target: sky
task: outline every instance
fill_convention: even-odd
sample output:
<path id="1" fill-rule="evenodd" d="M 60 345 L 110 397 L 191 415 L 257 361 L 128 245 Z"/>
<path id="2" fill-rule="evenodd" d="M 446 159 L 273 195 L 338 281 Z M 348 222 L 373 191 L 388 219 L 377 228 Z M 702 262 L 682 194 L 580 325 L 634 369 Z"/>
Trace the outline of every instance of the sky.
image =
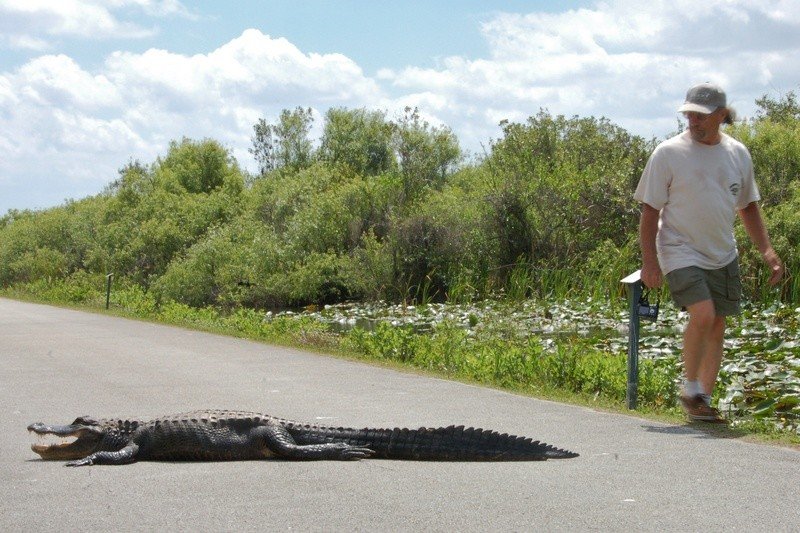
<path id="1" fill-rule="evenodd" d="M 500 121 L 523 122 L 544 108 L 554 115 L 603 117 L 635 134 L 660 139 L 677 130 L 680 118 L 676 111 L 691 84 L 708 81 L 721 85 L 741 118 L 755 115 L 755 100 L 765 94 L 777 99 L 800 86 L 800 0 L 541 1 L 537 0 L 198 0 L 0 0 L 0 216 L 10 209 L 43 209 L 100 193 L 132 159 L 147 164 L 166 154 L 171 140 L 212 138 L 227 148 L 245 170 L 257 169 L 249 151 L 254 125 L 261 117 L 274 124 L 282 109 L 312 108 L 315 118 L 313 136 L 320 136 L 325 111 L 333 107 L 383 110 L 389 119 L 401 117 L 404 107 L 416 107 L 429 123 L 451 127 L 465 152 L 480 155 L 501 135 Z"/>

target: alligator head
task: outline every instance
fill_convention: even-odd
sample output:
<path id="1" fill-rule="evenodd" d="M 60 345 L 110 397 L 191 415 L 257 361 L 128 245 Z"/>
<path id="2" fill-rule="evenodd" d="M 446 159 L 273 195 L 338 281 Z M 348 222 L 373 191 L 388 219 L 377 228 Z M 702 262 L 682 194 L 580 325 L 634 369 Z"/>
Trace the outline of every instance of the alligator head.
<path id="1" fill-rule="evenodd" d="M 50 444 L 44 443 L 32 444 L 31 449 L 45 460 L 73 460 L 82 458 L 101 449 L 108 436 L 108 427 L 99 421 L 87 416 L 77 417 L 70 425 L 47 425 L 40 422 L 34 423 L 28 426 L 28 431 L 44 439 L 55 437 L 59 442 Z"/>

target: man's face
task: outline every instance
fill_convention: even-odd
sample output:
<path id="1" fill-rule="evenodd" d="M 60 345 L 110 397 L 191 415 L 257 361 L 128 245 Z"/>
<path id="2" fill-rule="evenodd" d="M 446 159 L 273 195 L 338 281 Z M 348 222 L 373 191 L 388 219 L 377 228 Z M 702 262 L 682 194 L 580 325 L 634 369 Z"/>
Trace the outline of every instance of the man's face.
<path id="1" fill-rule="evenodd" d="M 695 112 L 685 112 L 684 115 L 687 120 L 691 137 L 698 142 L 711 145 L 719 143 L 720 137 L 719 130 L 726 117 L 727 110 L 720 108 L 709 114 Z"/>

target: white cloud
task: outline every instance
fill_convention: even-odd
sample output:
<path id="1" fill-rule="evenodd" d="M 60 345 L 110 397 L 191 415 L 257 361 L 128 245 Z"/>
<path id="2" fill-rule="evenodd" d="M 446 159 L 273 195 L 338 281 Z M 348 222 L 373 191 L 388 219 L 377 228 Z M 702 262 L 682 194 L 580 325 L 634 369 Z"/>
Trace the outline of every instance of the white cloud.
<path id="1" fill-rule="evenodd" d="M 151 16 L 160 17 L 175 15 L 194 20 L 198 18 L 178 0 L 104 0 L 102 4 L 114 6 L 114 8 L 123 8 L 129 6 L 139 7 L 143 12 Z"/>
<path id="2" fill-rule="evenodd" d="M 12 49 L 27 50 L 38 52 L 41 52 L 50 49 L 50 45 L 46 40 L 26 35 L 2 35 L 0 38 L 0 47 L 7 47 Z"/>
<path id="3" fill-rule="evenodd" d="M 185 55 L 154 49 L 142 53 L 114 52 L 96 72 L 87 71 L 66 55 L 48 55 L 35 58 L 11 73 L 0 74 L 0 185 L 9 186 L 11 180 L 27 180 L 31 185 L 60 176 L 69 178 L 69 183 L 51 184 L 54 204 L 61 201 L 73 189 L 79 196 L 101 191 L 103 185 L 116 177 L 116 170 L 133 157 L 149 162 L 164 152 L 169 141 L 185 137 L 218 139 L 246 163 L 252 128 L 260 116 L 274 120 L 283 108 L 312 107 L 323 112 L 332 106 L 361 107 L 387 102 L 377 82 L 365 76 L 360 67 L 342 54 L 305 54 L 285 39 L 274 39 L 256 30 L 249 30 L 208 54 Z"/>
<path id="4" fill-rule="evenodd" d="M 120 104 L 118 92 L 104 75 L 93 76 L 83 70 L 69 57 L 62 55 L 57 56 L 42 56 L 31 61 L 19 69 L 16 75 L 10 78 L 16 89 L 23 94 L 29 102 L 56 108 L 73 107 L 91 110 Z"/>
<path id="5" fill-rule="evenodd" d="M 5 32 L 15 35 L 17 40 L 32 39 L 39 39 L 45 36 L 69 36 L 85 38 L 141 38 L 152 34 L 152 30 L 143 28 L 131 23 L 118 20 L 109 9 L 106 3 L 80 0 L 60 0 L 56 2 L 45 0 L 1 0 L 0 5 L 0 13 L 4 20 L 2 27 Z M 118 2 L 116 7 L 121 7 L 126 3 Z M 19 33 L 22 29 L 26 33 Z"/>
<path id="6" fill-rule="evenodd" d="M 157 30 L 125 20 L 125 15 L 132 10 L 141 12 L 150 17 L 178 16 L 189 19 L 197 18 L 177 0 L 0 0 L 0 46 L 16 49 L 43 51 L 52 47 L 51 41 L 55 38 L 110 39 L 138 39 L 153 36 Z"/>

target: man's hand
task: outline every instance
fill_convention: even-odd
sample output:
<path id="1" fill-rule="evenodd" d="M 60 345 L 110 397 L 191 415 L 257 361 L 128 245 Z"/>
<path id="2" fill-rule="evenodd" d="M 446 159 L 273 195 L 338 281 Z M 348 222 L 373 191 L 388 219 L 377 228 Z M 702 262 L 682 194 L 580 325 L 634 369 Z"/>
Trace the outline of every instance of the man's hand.
<path id="1" fill-rule="evenodd" d="M 660 268 L 657 262 L 654 263 L 646 262 L 641 269 L 641 279 L 645 286 L 649 288 L 657 288 L 661 286 L 663 281 L 663 276 Z"/>
<path id="2" fill-rule="evenodd" d="M 763 258 L 769 267 L 770 269 L 770 277 L 768 283 L 771 285 L 775 285 L 783 278 L 784 272 L 784 266 L 776 252 L 771 248 L 763 254 Z"/>

